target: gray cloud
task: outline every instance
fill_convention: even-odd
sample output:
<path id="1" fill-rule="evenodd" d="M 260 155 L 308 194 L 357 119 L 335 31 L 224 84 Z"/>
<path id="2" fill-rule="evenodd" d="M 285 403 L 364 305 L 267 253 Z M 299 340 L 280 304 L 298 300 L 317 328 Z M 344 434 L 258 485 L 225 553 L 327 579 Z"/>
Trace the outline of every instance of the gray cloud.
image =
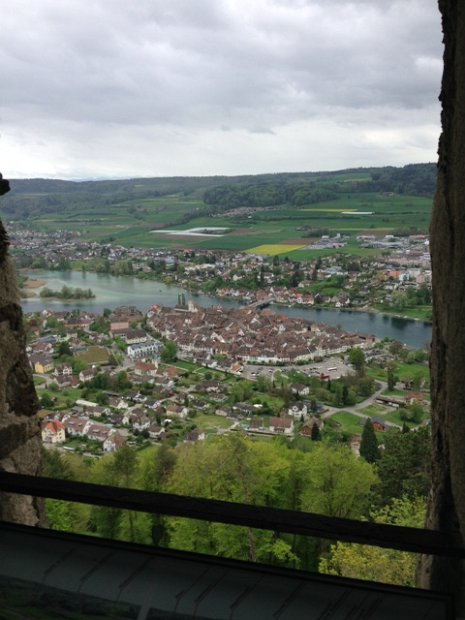
<path id="1" fill-rule="evenodd" d="M 95 175 L 174 174 L 203 174 L 326 168 L 375 163 L 404 163 L 414 156 L 423 161 L 435 157 L 439 115 L 437 100 L 441 71 L 440 18 L 435 2 L 422 0 L 140 0 L 130 3 L 119 0 L 96 0 L 90 4 L 72 0 L 15 1 L 15 12 L 3 13 L 0 64 L 3 83 L 0 120 L 2 130 L 0 166 L 22 176 L 38 174 L 81 176 L 91 167 Z M 318 147 L 321 166 L 313 148 L 300 148 L 302 138 Z M 288 139 L 297 131 L 309 131 L 294 145 Z M 32 152 L 41 160 L 35 163 L 29 159 Z M 397 140 L 388 139 L 389 132 L 404 139 Z M 160 160 L 161 140 L 166 156 Z M 379 137 L 364 142 L 366 135 Z M 246 148 L 253 158 L 243 156 Z M 124 159 L 115 149 L 124 150 Z"/>

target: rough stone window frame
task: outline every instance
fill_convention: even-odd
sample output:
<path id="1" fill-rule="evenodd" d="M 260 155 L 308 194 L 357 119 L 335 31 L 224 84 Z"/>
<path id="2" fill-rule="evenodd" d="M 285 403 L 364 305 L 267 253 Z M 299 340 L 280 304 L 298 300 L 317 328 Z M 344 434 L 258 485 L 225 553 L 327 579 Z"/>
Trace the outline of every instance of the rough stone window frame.
<path id="1" fill-rule="evenodd" d="M 465 333 L 464 325 L 465 315 L 465 2 L 461 0 L 439 0 L 444 39 L 444 68 L 440 99 L 442 103 L 441 121 L 442 129 L 439 145 L 438 178 L 430 229 L 430 246 L 432 266 L 433 308 L 433 328 L 430 363 L 432 415 L 432 483 L 428 506 L 426 527 L 457 535 L 463 543 L 465 536 Z M 423 558 L 419 569 L 417 582 L 419 586 L 455 593 L 457 614 L 465 618 L 465 566 L 463 560 L 448 560 L 435 556 Z"/>

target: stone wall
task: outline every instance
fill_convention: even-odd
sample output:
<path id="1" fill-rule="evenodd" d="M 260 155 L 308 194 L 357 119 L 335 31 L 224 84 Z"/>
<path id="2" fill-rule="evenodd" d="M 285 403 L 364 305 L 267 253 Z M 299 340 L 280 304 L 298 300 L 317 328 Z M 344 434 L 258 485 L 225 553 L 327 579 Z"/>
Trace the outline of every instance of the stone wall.
<path id="1" fill-rule="evenodd" d="M 33 382 L 32 375 L 25 349 L 26 340 L 22 322 L 22 314 L 14 271 L 8 253 L 8 237 L 0 221 L 0 470 L 36 475 L 41 471 L 41 443 L 40 428 L 37 416 L 38 402 Z M 0 519 L 35 525 L 41 524 L 43 518 L 42 503 L 30 497 L 5 494 L 0 494 Z M 0 196 L 9 191 L 9 184 L 0 176 Z"/>
<path id="2" fill-rule="evenodd" d="M 441 94 L 442 110 L 442 133 L 439 144 L 438 185 L 434 204 L 430 233 L 433 279 L 433 330 L 431 368 L 432 426 L 433 443 L 432 450 L 433 481 L 426 525 L 431 528 L 456 532 L 465 542 L 465 223 L 465 2 L 461 0 L 439 0 L 439 6 L 442 16 L 444 39 L 444 69 Z M 465 567 L 463 561 L 437 558 L 423 558 L 418 577 L 418 585 L 453 592 L 456 596 L 458 616 L 465 617 Z"/>

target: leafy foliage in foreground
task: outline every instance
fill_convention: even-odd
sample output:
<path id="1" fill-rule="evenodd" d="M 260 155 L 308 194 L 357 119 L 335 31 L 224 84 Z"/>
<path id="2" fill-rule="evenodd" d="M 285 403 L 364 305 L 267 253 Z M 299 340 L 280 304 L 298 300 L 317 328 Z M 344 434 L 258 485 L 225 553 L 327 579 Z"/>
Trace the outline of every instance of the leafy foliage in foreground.
<path id="1" fill-rule="evenodd" d="M 406 552 L 349 543 L 337 543 L 330 547 L 329 555 L 321 559 L 319 568 L 321 572 L 335 575 L 411 586 L 415 586 L 415 573 L 417 561 L 415 554 Z M 403 496 L 399 499 L 393 499 L 391 503 L 370 515 L 376 523 L 386 523 L 394 525 L 423 528 L 426 508 L 424 498 Z"/>
<path id="2" fill-rule="evenodd" d="M 294 509 L 342 517 L 360 518 L 367 514 L 370 494 L 379 481 L 372 466 L 354 455 L 347 446 L 333 446 L 323 442 L 312 442 L 309 451 L 291 449 L 283 441 L 257 442 L 236 435 L 172 449 L 164 445 L 138 453 L 126 445 L 114 454 L 84 465 L 75 457 L 46 452 L 45 469 L 47 474 L 122 487 L 131 487 L 256 505 Z M 300 537 L 241 527 L 96 507 L 81 506 L 78 510 L 70 503 L 47 500 L 50 527 L 81 532 L 93 531 L 96 535 L 137 542 L 164 545 L 186 550 L 316 570 L 321 550 L 319 543 Z"/>
<path id="3" fill-rule="evenodd" d="M 239 435 L 223 436 L 195 444 L 185 444 L 172 448 L 165 444 L 138 452 L 127 446 L 97 461 L 85 461 L 73 455 L 62 456 L 54 450 L 45 451 L 45 473 L 54 477 L 178 494 L 318 513 L 332 516 L 418 527 L 422 527 L 428 479 L 427 467 L 429 440 L 428 427 L 404 434 L 389 430 L 384 437 L 385 448 L 376 464 L 371 464 L 353 454 L 347 446 L 319 441 L 294 442 L 294 446 L 279 438 L 268 442 L 254 441 Z M 47 500 L 48 519 L 51 527 L 118 539 L 309 570 L 319 570 L 330 573 L 408 585 L 413 583 L 415 558 L 412 554 L 342 543 L 332 545 L 304 537 L 235 526 Z"/>

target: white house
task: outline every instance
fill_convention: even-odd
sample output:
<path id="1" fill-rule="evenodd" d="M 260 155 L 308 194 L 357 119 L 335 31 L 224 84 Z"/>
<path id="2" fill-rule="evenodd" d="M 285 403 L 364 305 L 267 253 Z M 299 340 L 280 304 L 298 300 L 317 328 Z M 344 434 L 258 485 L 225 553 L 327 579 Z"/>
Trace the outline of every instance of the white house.
<path id="1" fill-rule="evenodd" d="M 274 417 L 270 417 L 269 422 L 269 428 L 271 432 L 279 434 L 291 435 L 293 430 L 293 421 L 289 418 Z"/>
<path id="2" fill-rule="evenodd" d="M 132 360 L 141 359 L 158 359 L 160 351 L 162 347 L 162 343 L 158 341 L 154 340 L 148 340 L 147 342 L 136 344 L 130 344 L 127 349 L 127 353 L 128 357 Z"/>
<path id="3" fill-rule="evenodd" d="M 62 422 L 58 420 L 54 420 L 43 423 L 45 424 L 42 427 L 42 441 L 45 443 L 53 443 L 51 444 L 62 443 L 66 441 L 65 427 Z"/>
<path id="4" fill-rule="evenodd" d="M 306 403 L 301 401 L 294 401 L 289 404 L 288 411 L 289 416 L 292 416 L 295 420 L 300 420 L 303 415 L 304 419 L 308 413 L 308 409 Z"/>
<path id="5" fill-rule="evenodd" d="M 117 450 L 123 446 L 126 442 L 126 438 L 116 431 L 109 434 L 107 438 L 103 442 L 103 450 L 106 452 L 112 452 Z"/>

